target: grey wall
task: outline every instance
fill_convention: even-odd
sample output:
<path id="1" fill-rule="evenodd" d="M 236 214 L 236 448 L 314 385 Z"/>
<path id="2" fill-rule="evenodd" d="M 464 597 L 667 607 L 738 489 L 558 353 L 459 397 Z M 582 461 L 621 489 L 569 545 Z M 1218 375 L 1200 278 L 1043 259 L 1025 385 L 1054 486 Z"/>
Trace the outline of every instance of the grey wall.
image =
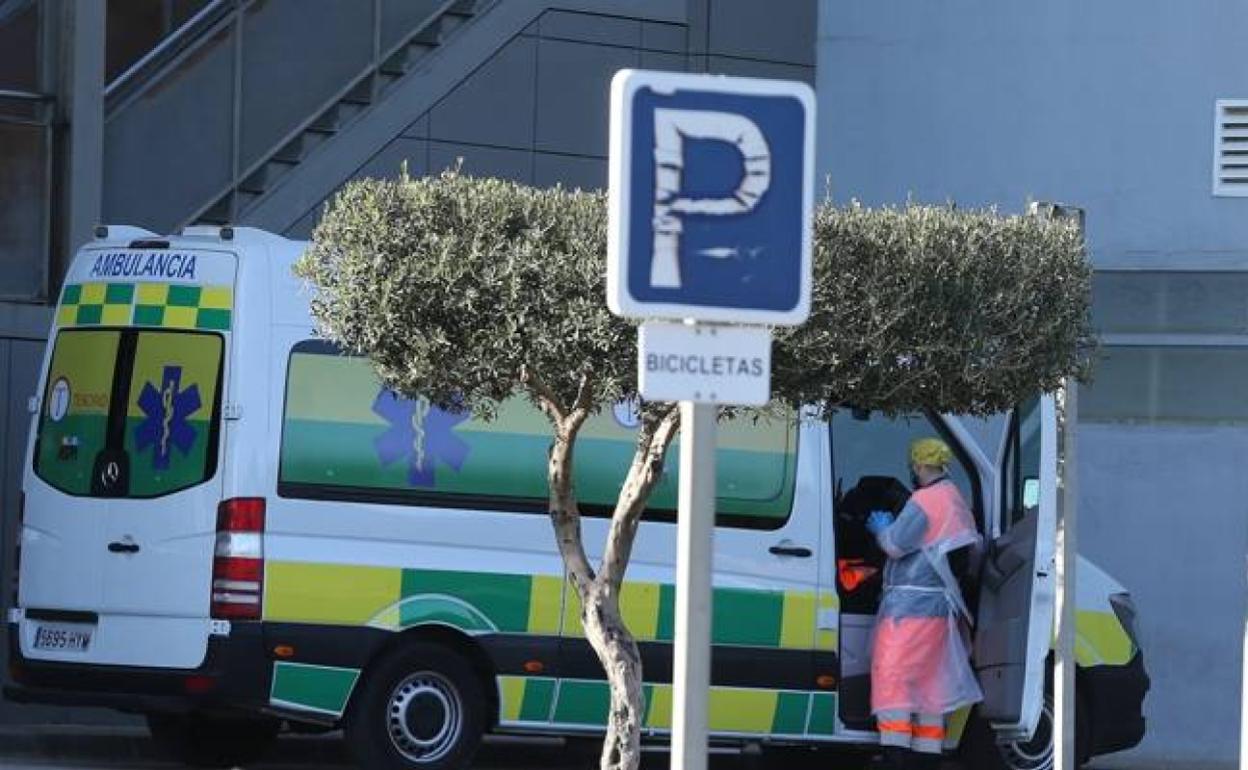
<path id="1" fill-rule="evenodd" d="M 1248 455 L 1248 433 L 1242 427 L 1081 425 L 1080 434 L 1080 551 L 1128 586 L 1138 602 L 1144 659 L 1155 684 L 1147 702 L 1148 734 L 1138 754 L 1188 760 L 1230 760 L 1236 756 L 1239 721 L 1239 674 L 1245 599 L 1242 578 L 1248 543 L 1248 520 L 1241 501 L 1248 499 L 1248 477 L 1243 473 L 1242 459 Z"/>
<path id="2" fill-rule="evenodd" d="M 822 1 L 819 25 L 820 158 L 837 200 L 857 197 L 871 204 L 914 198 L 971 205 L 998 204 L 1016 211 L 1027 197 L 1076 202 L 1088 210 L 1088 238 L 1099 264 L 1164 262 L 1175 257 L 1244 258 L 1248 253 L 1248 220 L 1243 199 L 1211 197 L 1215 98 L 1248 96 L 1240 41 L 1248 23 L 1248 5 L 1230 0 L 1107 0 L 1091 3 L 1068 0 L 1023 4 L 952 0 L 940 3 L 888 0 L 872 3 Z"/>
<path id="3" fill-rule="evenodd" d="M 1248 547 L 1248 508 L 1242 462 L 1248 445 L 1248 408 L 1239 374 L 1248 368 L 1248 199 L 1215 198 L 1211 192 L 1215 98 L 1248 96 L 1240 37 L 1248 25 L 1248 4 L 1219 0 L 1014 3 L 902 0 L 861 3 L 821 0 L 818 43 L 819 171 L 837 202 L 857 198 L 871 205 L 916 200 L 1021 211 L 1028 198 L 1066 201 L 1086 208 L 1089 249 L 1098 268 L 1094 315 L 1107 347 L 1095 383 L 1081 402 L 1081 551 L 1124 583 L 1138 597 L 1146 660 L 1155 685 L 1145 705 L 1150 730 L 1136 757 L 1230 760 L 1237 756 L 1241 635 L 1245 607 L 1244 560 Z"/>

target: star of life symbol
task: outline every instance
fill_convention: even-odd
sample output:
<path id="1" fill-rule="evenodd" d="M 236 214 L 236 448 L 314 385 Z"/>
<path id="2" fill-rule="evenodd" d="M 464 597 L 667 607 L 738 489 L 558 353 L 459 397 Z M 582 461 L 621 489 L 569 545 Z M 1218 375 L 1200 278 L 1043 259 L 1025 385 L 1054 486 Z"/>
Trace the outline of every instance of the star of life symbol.
<path id="1" fill-rule="evenodd" d="M 152 465 L 155 470 L 167 470 L 170 466 L 175 446 L 184 456 L 190 453 L 198 432 L 190 425 L 188 418 L 202 407 L 202 402 L 197 385 L 193 384 L 185 390 L 181 389 L 182 366 L 163 366 L 161 382 L 158 388 L 150 382 L 145 382 L 137 402 L 146 417 L 135 429 L 136 448 L 141 451 L 154 446 Z"/>
<path id="2" fill-rule="evenodd" d="M 453 432 L 453 428 L 471 417 L 468 413 L 455 414 L 436 408 L 425 398 L 406 399 L 383 387 L 372 404 L 372 411 L 386 420 L 390 427 L 374 439 L 374 449 L 381 464 L 386 467 L 405 458 L 408 462 L 408 483 L 413 486 L 432 487 L 436 480 L 435 470 L 439 463 L 459 472 L 467 458 L 469 448 L 466 442 Z"/>

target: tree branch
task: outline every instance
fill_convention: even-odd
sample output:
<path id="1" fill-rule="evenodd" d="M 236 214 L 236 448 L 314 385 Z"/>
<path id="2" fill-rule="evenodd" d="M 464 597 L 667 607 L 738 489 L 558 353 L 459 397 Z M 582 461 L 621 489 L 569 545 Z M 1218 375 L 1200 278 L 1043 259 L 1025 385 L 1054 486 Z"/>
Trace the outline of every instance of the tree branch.
<path id="1" fill-rule="evenodd" d="M 521 366 L 519 378 L 522 385 L 527 388 L 531 396 L 557 430 L 561 430 L 565 419 L 565 411 L 557 396 L 536 370 L 526 363 Z"/>
<path id="2" fill-rule="evenodd" d="M 680 424 L 679 406 L 672 404 L 659 417 L 643 424 L 634 458 L 617 500 L 598 578 L 598 582 L 605 582 L 615 591 L 619 591 L 630 557 L 636 531 L 650 495 L 662 476 L 666 452 L 675 436 Z"/>

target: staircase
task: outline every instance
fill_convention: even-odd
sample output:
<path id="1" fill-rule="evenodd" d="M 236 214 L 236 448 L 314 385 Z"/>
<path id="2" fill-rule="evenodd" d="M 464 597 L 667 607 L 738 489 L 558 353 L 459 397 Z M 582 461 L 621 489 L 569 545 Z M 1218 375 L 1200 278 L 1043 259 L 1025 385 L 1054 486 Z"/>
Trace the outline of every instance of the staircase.
<path id="1" fill-rule="evenodd" d="M 318 101 L 300 115 L 289 104 L 305 84 L 264 94 L 248 93 L 253 83 L 280 80 L 283 62 L 265 58 L 270 39 L 290 32 L 327 3 L 283 0 L 218 0 L 109 87 L 106 121 L 105 218 L 167 233 L 195 223 L 221 224 L 244 221 L 253 205 L 321 147 L 392 94 L 394 88 L 498 0 L 372 0 L 371 30 L 364 30 L 355 15 L 343 19 L 361 29 L 325 30 L 336 60 L 320 71 L 309 67 Z M 344 73 L 337 59 L 356 64 Z M 369 5 L 351 3 L 358 12 Z M 354 39 L 354 47 L 338 43 Z"/>

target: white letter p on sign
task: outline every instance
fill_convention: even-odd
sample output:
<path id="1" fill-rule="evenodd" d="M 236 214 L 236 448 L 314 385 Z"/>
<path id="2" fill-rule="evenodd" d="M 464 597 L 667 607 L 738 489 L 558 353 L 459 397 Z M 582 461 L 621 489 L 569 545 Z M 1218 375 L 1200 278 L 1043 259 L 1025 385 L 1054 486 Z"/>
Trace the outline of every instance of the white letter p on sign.
<path id="1" fill-rule="evenodd" d="M 771 184 L 771 156 L 768 144 L 757 124 L 742 115 L 720 111 L 656 108 L 654 112 L 655 134 L 655 188 L 653 222 L 654 237 L 650 281 L 653 287 L 680 288 L 679 239 L 683 229 L 682 216 L 686 214 L 728 216 L 745 214 L 757 205 Z M 723 198 L 680 198 L 684 165 L 684 138 L 721 141 L 737 147 L 742 159 L 742 175 L 737 187 Z M 731 247 L 703 250 L 706 256 L 725 258 L 736 253 Z"/>

